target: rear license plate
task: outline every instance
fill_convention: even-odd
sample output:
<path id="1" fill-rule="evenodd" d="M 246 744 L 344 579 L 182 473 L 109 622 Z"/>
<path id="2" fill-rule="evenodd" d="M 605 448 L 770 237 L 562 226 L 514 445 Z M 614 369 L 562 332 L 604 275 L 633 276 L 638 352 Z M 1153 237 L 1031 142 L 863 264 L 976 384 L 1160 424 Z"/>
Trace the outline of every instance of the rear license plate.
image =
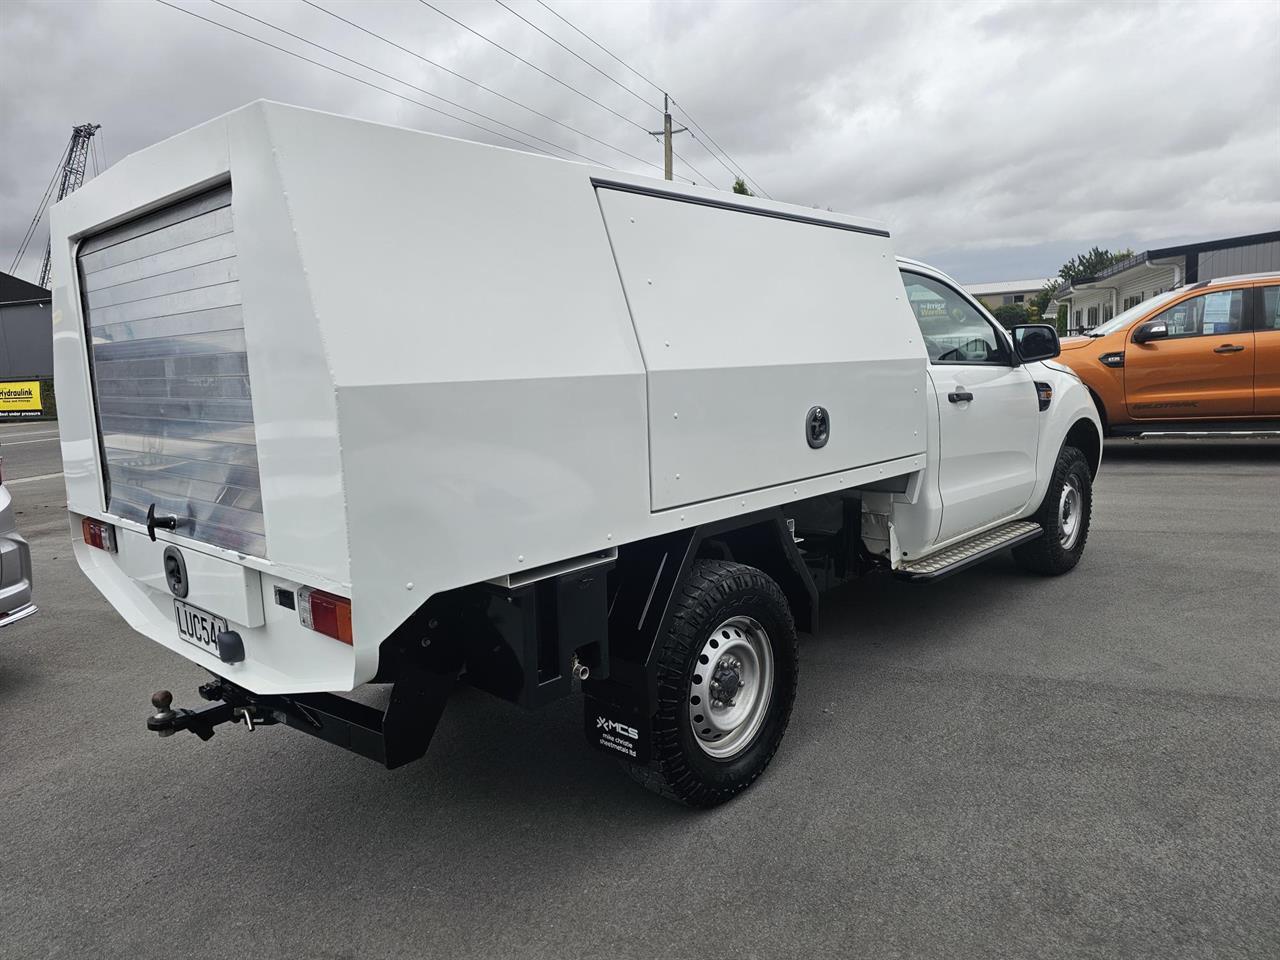
<path id="1" fill-rule="evenodd" d="M 227 620 L 175 599 L 174 604 L 179 638 L 217 656 L 217 635 L 228 630 Z"/>

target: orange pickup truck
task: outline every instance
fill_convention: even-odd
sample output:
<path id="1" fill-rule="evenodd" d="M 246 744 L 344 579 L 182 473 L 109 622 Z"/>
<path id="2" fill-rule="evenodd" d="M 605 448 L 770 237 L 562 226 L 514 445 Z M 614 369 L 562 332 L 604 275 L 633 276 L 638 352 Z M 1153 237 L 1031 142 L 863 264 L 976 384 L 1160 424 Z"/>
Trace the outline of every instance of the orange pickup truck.
<path id="1" fill-rule="evenodd" d="M 1173 290 L 1145 301 L 1079 337 L 1062 339 L 1060 361 L 1072 369 L 1089 388 L 1108 435 L 1128 435 L 1215 432 L 1280 432 L 1280 272 L 1211 280 Z"/>

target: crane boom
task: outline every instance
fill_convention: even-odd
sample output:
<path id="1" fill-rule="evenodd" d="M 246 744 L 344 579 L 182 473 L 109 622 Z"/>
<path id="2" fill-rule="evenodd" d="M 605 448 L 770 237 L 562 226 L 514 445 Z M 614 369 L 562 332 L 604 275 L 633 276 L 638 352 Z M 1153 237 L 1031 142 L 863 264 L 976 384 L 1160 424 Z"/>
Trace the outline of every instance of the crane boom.
<path id="1" fill-rule="evenodd" d="M 60 173 L 57 192 L 53 202 L 57 202 L 76 190 L 83 184 L 89 153 L 91 139 L 100 127 L 100 124 L 81 124 L 73 127 L 71 139 Z M 51 264 L 51 244 L 47 243 L 38 283 L 42 287 L 47 288 L 49 284 Z"/>

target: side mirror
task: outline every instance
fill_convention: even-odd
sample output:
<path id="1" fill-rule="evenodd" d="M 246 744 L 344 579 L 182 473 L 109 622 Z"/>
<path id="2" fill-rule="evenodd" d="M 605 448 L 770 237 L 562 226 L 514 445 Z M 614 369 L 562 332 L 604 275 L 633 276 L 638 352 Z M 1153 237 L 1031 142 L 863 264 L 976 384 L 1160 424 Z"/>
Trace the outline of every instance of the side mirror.
<path id="1" fill-rule="evenodd" d="M 1152 320 L 1144 323 L 1138 327 L 1132 338 L 1134 343 L 1141 344 L 1154 340 L 1168 338 L 1168 324 L 1163 320 Z"/>
<path id="2" fill-rule="evenodd" d="M 1011 330 L 1019 357 L 1024 363 L 1054 358 L 1060 354 L 1060 345 L 1058 333 L 1054 326 L 1046 324 L 1015 325 Z"/>

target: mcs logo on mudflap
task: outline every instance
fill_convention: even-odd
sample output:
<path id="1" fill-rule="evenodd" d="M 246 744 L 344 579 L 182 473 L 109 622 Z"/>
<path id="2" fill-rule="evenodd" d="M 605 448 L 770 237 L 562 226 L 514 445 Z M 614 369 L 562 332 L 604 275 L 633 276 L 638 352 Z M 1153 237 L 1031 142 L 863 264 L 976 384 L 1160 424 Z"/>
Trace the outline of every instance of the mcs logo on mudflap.
<path id="1" fill-rule="evenodd" d="M 597 716 L 596 721 L 596 725 L 597 729 L 602 729 L 607 732 L 616 733 L 634 740 L 639 740 L 639 732 L 634 728 L 608 719 L 602 716 Z"/>

